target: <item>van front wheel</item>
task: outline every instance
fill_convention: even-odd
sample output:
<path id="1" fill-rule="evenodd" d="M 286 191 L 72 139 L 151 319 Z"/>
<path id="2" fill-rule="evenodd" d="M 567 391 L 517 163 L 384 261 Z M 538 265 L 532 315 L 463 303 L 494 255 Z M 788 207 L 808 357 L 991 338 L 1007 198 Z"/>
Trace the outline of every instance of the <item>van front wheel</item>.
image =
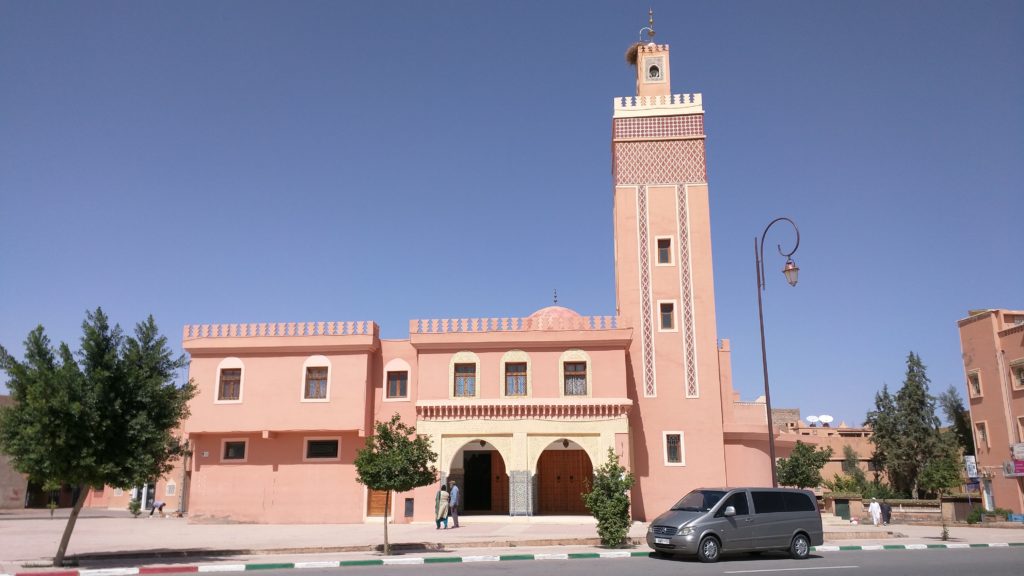
<path id="1" fill-rule="evenodd" d="M 810 550 L 810 543 L 807 536 L 798 533 L 793 539 L 790 548 L 791 558 L 799 560 L 805 559 L 809 556 Z"/>
<path id="2" fill-rule="evenodd" d="M 697 554 L 699 561 L 706 563 L 713 563 L 718 561 L 720 553 L 719 543 L 718 543 L 717 539 L 711 536 L 707 536 L 700 541 Z"/>

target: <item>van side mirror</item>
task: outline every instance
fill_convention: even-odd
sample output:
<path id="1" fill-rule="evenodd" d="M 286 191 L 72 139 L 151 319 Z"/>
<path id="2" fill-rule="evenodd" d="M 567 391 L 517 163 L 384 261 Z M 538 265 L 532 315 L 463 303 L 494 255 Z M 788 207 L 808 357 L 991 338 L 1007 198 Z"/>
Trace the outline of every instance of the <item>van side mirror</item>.
<path id="1" fill-rule="evenodd" d="M 734 507 L 732 506 L 727 506 L 724 511 L 723 515 L 726 517 L 731 517 L 736 515 L 736 511 Z"/>

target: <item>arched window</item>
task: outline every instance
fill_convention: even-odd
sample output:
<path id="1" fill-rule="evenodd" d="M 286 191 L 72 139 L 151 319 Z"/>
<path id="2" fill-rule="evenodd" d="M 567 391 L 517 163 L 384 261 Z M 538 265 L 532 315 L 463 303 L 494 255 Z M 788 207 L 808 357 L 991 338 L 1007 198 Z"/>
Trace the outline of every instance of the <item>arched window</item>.
<path id="1" fill-rule="evenodd" d="M 394 358 L 387 362 L 384 368 L 383 396 L 382 400 L 386 402 L 391 401 L 408 401 L 410 397 L 409 385 L 411 372 L 410 365 L 404 360 L 400 358 Z"/>
<path id="2" fill-rule="evenodd" d="M 453 355 L 450 364 L 450 372 L 449 376 L 451 398 L 479 398 L 480 381 L 479 383 L 480 367 L 479 359 L 474 352 L 462 351 Z"/>
<path id="3" fill-rule="evenodd" d="M 501 360 L 502 380 L 501 395 L 508 398 L 521 397 L 529 397 L 532 393 L 532 369 L 529 355 L 521 350 L 512 350 L 505 353 Z"/>
<path id="4" fill-rule="evenodd" d="M 302 372 L 302 385 L 301 402 L 329 402 L 329 392 L 331 376 L 331 361 L 324 355 L 315 355 L 307 358 L 303 365 Z"/>
<path id="5" fill-rule="evenodd" d="M 588 397 L 592 395 L 592 363 L 590 357 L 585 351 L 578 349 L 572 349 L 564 352 L 559 361 L 559 388 L 561 397 Z"/>
<path id="6" fill-rule="evenodd" d="M 218 364 L 217 371 L 217 386 L 214 398 L 214 403 L 241 403 L 243 396 L 244 372 L 244 365 L 240 358 L 234 357 L 229 357 L 224 359 Z"/>

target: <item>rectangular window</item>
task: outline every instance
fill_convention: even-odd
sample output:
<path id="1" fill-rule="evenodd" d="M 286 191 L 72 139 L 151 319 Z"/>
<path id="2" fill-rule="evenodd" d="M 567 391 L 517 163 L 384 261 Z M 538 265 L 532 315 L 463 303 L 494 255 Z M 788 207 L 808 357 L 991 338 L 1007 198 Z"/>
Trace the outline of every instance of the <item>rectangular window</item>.
<path id="1" fill-rule="evenodd" d="M 984 446 L 988 447 L 989 445 L 988 437 L 987 432 L 987 427 L 986 423 L 977 423 L 976 426 L 977 443 L 978 447 Z"/>
<path id="2" fill-rule="evenodd" d="M 476 395 L 475 391 L 476 381 L 476 363 L 472 364 L 455 364 L 454 369 L 455 374 L 454 391 L 454 396 L 459 397 L 472 397 Z"/>
<path id="3" fill-rule="evenodd" d="M 1020 438 L 1024 440 L 1024 415 L 1017 418 L 1018 433 Z"/>
<path id="4" fill-rule="evenodd" d="M 564 396 L 583 396 L 587 395 L 587 369 L 586 362 L 564 362 Z"/>
<path id="5" fill-rule="evenodd" d="M 749 515 L 749 506 L 745 492 L 739 492 L 729 497 L 722 505 L 716 513 L 714 517 L 724 517 L 725 509 L 730 506 L 733 507 L 737 516 L 744 516 Z"/>
<path id="6" fill-rule="evenodd" d="M 780 512 L 785 512 L 785 502 L 782 492 L 768 491 L 751 491 L 756 514 L 762 514 Z"/>
<path id="7" fill-rule="evenodd" d="M 387 374 L 387 398 L 404 398 L 408 397 L 408 371 L 389 371 Z"/>
<path id="8" fill-rule="evenodd" d="M 224 441 L 223 460 L 246 460 L 246 441 Z"/>
<path id="9" fill-rule="evenodd" d="M 306 377 L 304 399 L 327 399 L 328 367 L 306 367 Z"/>
<path id="10" fill-rule="evenodd" d="M 1014 380 L 1012 384 L 1014 389 L 1020 389 L 1024 388 L 1024 363 L 1012 366 L 1011 369 L 1013 376 L 1012 380 Z"/>
<path id="11" fill-rule="evenodd" d="M 665 445 L 665 463 L 672 465 L 680 465 L 684 463 L 682 441 L 682 432 L 672 432 L 670 433 L 665 433 L 664 439 Z"/>
<path id="12" fill-rule="evenodd" d="M 850 463 L 851 462 L 843 461 L 841 465 L 842 472 L 848 474 L 852 472 L 857 466 Z"/>
<path id="13" fill-rule="evenodd" d="M 675 317 L 674 314 L 674 303 L 670 302 L 663 302 L 659 304 L 660 322 L 660 326 L 662 330 L 675 330 L 674 321 Z"/>
<path id="14" fill-rule="evenodd" d="M 980 378 L 977 372 L 968 374 L 969 389 L 970 397 L 978 397 L 982 395 L 981 385 L 980 382 Z"/>
<path id="15" fill-rule="evenodd" d="M 667 238 L 659 238 L 657 241 L 657 264 L 672 264 L 671 239 Z"/>
<path id="16" fill-rule="evenodd" d="M 240 400 L 241 372 L 241 368 L 232 368 L 230 369 L 222 369 L 220 373 L 220 379 L 218 395 L 219 400 Z"/>
<path id="17" fill-rule="evenodd" d="M 165 495 L 168 496 L 175 496 L 176 494 L 176 485 L 173 483 L 168 483 L 165 488 Z"/>
<path id="18" fill-rule="evenodd" d="M 339 441 L 335 439 L 333 440 L 307 440 L 306 445 L 305 458 L 309 460 L 316 459 L 337 459 L 339 454 Z"/>
<path id="19" fill-rule="evenodd" d="M 526 363 L 505 363 L 505 396 L 525 396 L 527 393 L 527 367 Z"/>

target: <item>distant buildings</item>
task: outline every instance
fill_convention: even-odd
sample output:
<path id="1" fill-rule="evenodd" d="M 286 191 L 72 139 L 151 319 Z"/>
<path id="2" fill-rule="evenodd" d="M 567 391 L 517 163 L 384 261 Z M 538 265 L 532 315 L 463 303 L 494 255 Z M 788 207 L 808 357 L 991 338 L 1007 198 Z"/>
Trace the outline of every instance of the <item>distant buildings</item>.
<path id="1" fill-rule="evenodd" d="M 1024 310 L 987 309 L 970 311 L 968 317 L 958 321 L 965 374 L 965 382 L 971 415 L 982 492 L 987 508 L 998 507 L 1010 509 L 1017 513 L 1024 513 Z"/>
<path id="2" fill-rule="evenodd" d="M 25 507 L 28 484 L 26 476 L 15 470 L 8 455 L 0 453 L 0 509 L 21 508 Z M 10 396 L 2 395 L 0 399 L 0 407 L 12 405 L 13 401 Z"/>

